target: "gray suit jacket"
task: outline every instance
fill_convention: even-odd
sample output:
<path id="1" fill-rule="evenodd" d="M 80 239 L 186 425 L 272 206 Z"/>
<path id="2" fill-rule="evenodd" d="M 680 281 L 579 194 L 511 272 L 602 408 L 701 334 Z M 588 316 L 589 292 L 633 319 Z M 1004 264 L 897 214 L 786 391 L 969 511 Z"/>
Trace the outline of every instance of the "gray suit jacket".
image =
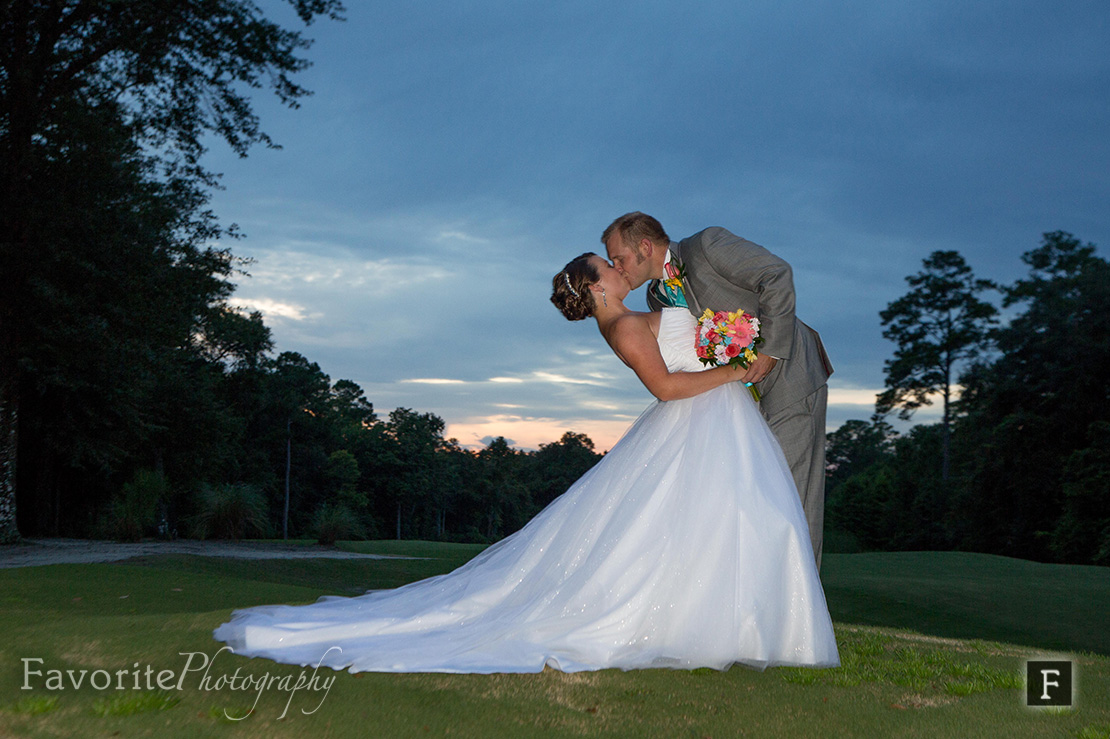
<path id="1" fill-rule="evenodd" d="M 685 268 L 684 292 L 690 311 L 697 317 L 707 308 L 717 311 L 733 311 L 740 308 L 760 319 L 763 342 L 758 351 L 779 358 L 774 370 L 758 385 L 762 395 L 761 409 L 769 416 L 808 396 L 825 384 L 833 369 L 818 333 L 795 317 L 795 295 L 791 268 L 787 263 L 759 245 L 736 236 L 723 228 L 712 227 L 670 246 L 672 259 L 678 259 Z M 651 310 L 660 310 L 662 305 L 654 295 L 655 281 L 648 289 L 648 303 Z"/>

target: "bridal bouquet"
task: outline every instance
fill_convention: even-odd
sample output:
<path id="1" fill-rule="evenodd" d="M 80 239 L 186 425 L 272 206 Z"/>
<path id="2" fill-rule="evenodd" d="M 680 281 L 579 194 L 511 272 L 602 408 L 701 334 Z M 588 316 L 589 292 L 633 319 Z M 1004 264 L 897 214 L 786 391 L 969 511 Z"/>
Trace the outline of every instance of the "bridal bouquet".
<path id="1" fill-rule="evenodd" d="M 764 341 L 759 335 L 760 329 L 759 319 L 740 310 L 728 313 L 706 309 L 698 321 L 695 336 L 695 346 L 698 357 L 704 365 L 721 366 L 728 365 L 741 367 L 746 369 L 757 356 L 756 346 Z M 759 391 L 753 384 L 747 385 L 757 403 L 761 398 Z"/>

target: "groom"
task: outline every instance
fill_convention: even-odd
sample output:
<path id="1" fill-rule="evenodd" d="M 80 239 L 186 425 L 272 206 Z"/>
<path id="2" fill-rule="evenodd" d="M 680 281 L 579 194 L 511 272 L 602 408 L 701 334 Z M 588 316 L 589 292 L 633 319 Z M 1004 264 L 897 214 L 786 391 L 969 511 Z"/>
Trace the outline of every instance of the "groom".
<path id="1" fill-rule="evenodd" d="M 668 305 L 685 305 L 697 318 L 707 308 L 717 311 L 744 310 L 760 319 L 763 342 L 757 357 L 740 379 L 757 384 L 762 396 L 760 409 L 783 449 L 794 478 L 808 523 L 818 568 L 821 562 L 824 511 L 826 382 L 833 370 L 818 333 L 795 317 L 795 296 L 791 266 L 763 247 L 739 237 L 720 227 L 711 227 L 677 243 L 671 241 L 659 222 L 649 215 L 634 211 L 617 218 L 601 235 L 610 260 L 634 290 L 649 280 L 648 305 L 654 311 Z M 682 290 L 669 289 L 662 280 L 681 275 Z"/>

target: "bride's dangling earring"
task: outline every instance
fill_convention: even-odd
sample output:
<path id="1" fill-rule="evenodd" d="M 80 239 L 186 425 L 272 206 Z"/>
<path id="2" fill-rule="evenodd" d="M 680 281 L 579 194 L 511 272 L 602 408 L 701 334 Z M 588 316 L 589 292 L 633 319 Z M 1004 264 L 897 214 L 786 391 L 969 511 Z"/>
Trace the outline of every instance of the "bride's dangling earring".
<path id="1" fill-rule="evenodd" d="M 607 307 L 607 303 L 606 294 L 604 288 L 602 289 L 603 303 L 605 307 Z"/>

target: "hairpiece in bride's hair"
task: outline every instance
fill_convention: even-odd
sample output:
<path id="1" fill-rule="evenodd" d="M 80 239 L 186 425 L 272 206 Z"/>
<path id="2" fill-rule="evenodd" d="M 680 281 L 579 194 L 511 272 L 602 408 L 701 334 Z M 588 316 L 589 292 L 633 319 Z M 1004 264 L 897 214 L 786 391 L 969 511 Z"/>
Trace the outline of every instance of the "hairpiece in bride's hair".
<path id="1" fill-rule="evenodd" d="M 572 287 L 570 282 L 568 273 L 564 270 L 563 274 L 566 285 L 568 289 L 576 299 L 579 297 L 579 293 Z"/>

